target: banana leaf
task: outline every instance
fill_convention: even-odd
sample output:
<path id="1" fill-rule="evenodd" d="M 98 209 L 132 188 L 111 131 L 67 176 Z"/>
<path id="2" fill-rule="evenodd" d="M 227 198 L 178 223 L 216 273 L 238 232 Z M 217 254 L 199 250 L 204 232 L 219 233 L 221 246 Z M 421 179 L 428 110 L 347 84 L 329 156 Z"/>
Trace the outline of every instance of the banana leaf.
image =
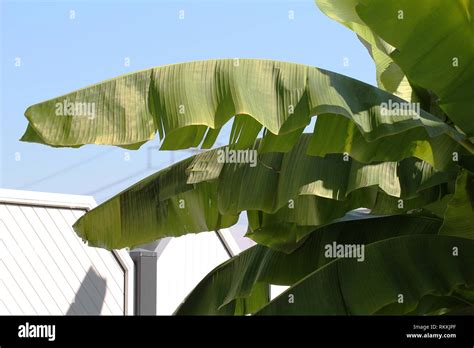
<path id="1" fill-rule="evenodd" d="M 182 315 L 206 315 L 229 314 L 229 309 L 234 301 L 246 299 L 259 287 L 270 284 L 281 285 L 292 285 L 335 259 L 325 257 L 325 246 L 334 242 L 338 244 L 362 244 L 366 246 L 378 241 L 405 235 L 424 234 L 435 235 L 442 223 L 441 219 L 419 216 L 400 215 L 387 217 L 367 218 L 357 220 L 351 217 L 346 220 L 313 230 L 306 241 L 296 250 L 290 254 L 283 253 L 260 245 L 253 246 L 215 268 L 203 279 L 187 297 L 175 314 Z M 260 302 L 261 307 L 266 304 L 269 300 Z"/>
<path id="2" fill-rule="evenodd" d="M 340 0 L 336 1 L 330 0 L 316 0 L 316 3 L 320 10 L 332 19 L 340 23 L 356 33 L 358 38 L 364 45 L 374 61 L 376 68 L 376 77 L 379 88 L 396 95 L 403 99 L 410 101 L 418 101 L 417 93 L 412 88 L 407 78 L 399 66 L 393 60 L 390 55 L 395 48 L 383 40 L 368 27 L 359 16 L 356 10 L 356 6 L 361 2 L 358 0 Z"/>
<path id="3" fill-rule="evenodd" d="M 249 225 L 246 236 L 258 243 L 289 254 L 301 245 L 316 226 L 323 226 L 351 215 L 357 208 L 367 208 L 372 215 L 379 216 L 396 215 L 406 213 L 412 214 L 420 212 L 434 204 L 443 200 L 448 191 L 444 184 L 423 191 L 415 198 L 403 200 L 390 196 L 373 187 L 362 188 L 354 192 L 344 201 L 338 201 L 311 195 L 301 195 L 294 199 L 293 204 L 285 207 L 273 214 L 269 214 L 261 211 L 247 211 Z"/>
<path id="4" fill-rule="evenodd" d="M 427 138 L 449 136 L 458 141 L 463 140 L 463 135 L 424 110 L 415 110 L 408 115 L 384 114 L 381 110 L 382 103 L 403 103 L 402 99 L 377 88 L 345 76 L 321 69 L 292 63 L 251 59 L 222 59 L 176 64 L 153 68 L 117 77 L 29 107 L 25 112 L 29 125 L 21 140 L 57 146 L 77 147 L 86 144 L 107 144 L 136 149 L 159 133 L 163 149 L 170 150 L 201 146 L 205 148 L 212 146 L 222 126 L 235 115 L 230 142 L 241 148 L 246 148 L 254 142 L 260 130 L 264 129 L 270 134 L 296 138 L 299 132 L 309 123 L 312 116 L 320 114 L 341 115 L 349 120 L 366 141 L 373 141 L 392 135 L 391 147 L 400 151 L 395 156 L 397 161 L 408 152 L 410 157 L 418 157 L 436 166 L 432 159 L 423 157 L 413 145 L 395 136 L 410 130 L 422 138 L 426 146 L 431 146 Z M 266 151 L 282 150 L 276 141 L 267 140 Z M 332 132 L 326 132 L 321 142 L 334 138 Z"/>
<path id="5" fill-rule="evenodd" d="M 423 308 L 418 305 L 427 296 L 454 296 L 460 291 L 468 289 L 471 294 L 474 284 L 474 241 L 469 239 L 436 235 L 408 235 L 383 240 L 365 246 L 365 258 L 363 263 L 351 258 L 340 258 L 318 269 L 296 283 L 256 313 L 256 315 L 354 315 L 389 314 L 393 315 L 416 314 L 430 314 L 433 310 L 432 306 L 427 313 L 418 313 Z M 472 302 L 465 305 L 471 306 Z"/>
<path id="6" fill-rule="evenodd" d="M 472 111 L 474 107 L 474 26 L 472 20 L 474 13 L 474 3 L 469 0 L 432 0 L 428 1 L 394 0 L 383 1 L 371 0 L 338 1 L 332 8 L 325 7 L 326 13 L 330 13 L 333 18 L 339 16 L 339 21 L 368 26 L 367 30 L 386 44 L 390 58 L 409 80 L 411 84 L 433 92 L 440 99 L 436 103 L 462 131 L 472 139 L 474 135 L 474 122 L 472 122 Z M 344 14 L 340 15 L 341 10 L 345 10 Z M 377 45 L 379 51 L 382 45 Z M 369 38 L 368 42 L 374 46 Z"/>
<path id="7" fill-rule="evenodd" d="M 399 164 L 395 162 L 362 164 L 350 159 L 346 160 L 340 155 L 332 155 L 322 158 L 306 155 L 306 148 L 311 135 L 304 135 L 289 153 L 261 153 L 254 167 L 251 163 L 221 163 L 218 157 L 227 147 L 212 150 L 185 160 L 146 178 L 92 210 L 79 219 L 74 227 L 77 233 L 91 245 L 109 248 L 118 248 L 135 246 L 168 236 L 176 236 L 213 230 L 231 226 L 236 223 L 240 212 L 255 210 L 270 214 L 281 211 L 292 198 L 298 203 L 296 218 L 284 218 L 291 223 L 316 226 L 329 223 L 354 208 L 363 207 L 362 203 L 370 204 L 370 208 L 377 208 L 384 214 L 400 214 L 399 199 L 409 201 L 423 197 L 428 189 L 429 197 L 427 204 L 440 199 L 439 186 L 454 179 L 456 172 L 439 172 L 427 164 L 415 159 L 406 159 Z M 369 199 L 352 199 L 365 193 L 354 193 L 366 187 L 369 191 Z M 329 205 L 311 202 L 316 196 L 333 202 Z M 308 208 L 299 209 L 299 202 L 307 200 Z M 394 199 L 381 198 L 379 192 Z M 302 221 L 298 219 L 304 215 L 308 218 Z"/>
<path id="8" fill-rule="evenodd" d="M 467 170 L 463 170 L 459 175 L 456 181 L 456 185 L 454 194 L 448 203 L 444 216 L 444 222 L 442 227 L 440 233 L 444 235 L 456 236 L 466 238 L 474 239 L 474 175 Z"/>

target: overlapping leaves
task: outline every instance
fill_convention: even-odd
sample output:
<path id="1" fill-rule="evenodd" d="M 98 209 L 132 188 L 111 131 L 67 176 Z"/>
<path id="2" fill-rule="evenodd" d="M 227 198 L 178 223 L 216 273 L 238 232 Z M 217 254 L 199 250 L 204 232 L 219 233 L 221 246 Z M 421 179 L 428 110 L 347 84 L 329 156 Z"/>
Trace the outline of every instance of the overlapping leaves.
<path id="1" fill-rule="evenodd" d="M 465 307 L 466 303 L 459 303 L 461 295 L 453 292 L 462 292 L 463 286 L 472 286 L 474 274 L 471 268 L 465 267 L 472 258 L 473 243 L 454 238 L 446 239 L 436 236 L 443 220 L 424 216 L 401 215 L 397 216 L 355 219 L 351 218 L 314 230 L 303 245 L 290 254 L 282 253 L 260 245 L 254 246 L 222 264 L 207 275 L 190 294 L 175 313 L 180 315 L 227 314 L 246 314 L 241 312 L 234 312 L 236 301 L 243 301 L 256 296 L 262 287 L 272 284 L 292 286 L 289 290 L 256 314 L 372 314 L 376 313 L 393 314 L 430 314 L 447 306 L 450 310 Z M 327 245 L 364 245 L 363 260 L 356 257 L 337 259 L 327 256 Z M 423 281 L 433 276 L 438 264 L 443 264 L 442 281 Z M 253 302 L 255 312 L 269 302 L 262 297 L 260 302 Z M 435 254 L 439 261 L 430 265 L 432 256 L 424 260 L 425 254 Z M 351 287 L 358 288 L 357 295 L 352 295 Z M 458 256 L 453 255 L 453 247 L 458 247 Z M 340 272 L 353 275 L 341 277 Z M 293 301 L 288 301 L 288 294 L 293 296 Z M 398 303 L 402 293 L 404 301 Z M 340 305 L 347 301 L 347 308 Z"/>
<path id="2" fill-rule="evenodd" d="M 411 208 L 409 202 L 422 200 L 426 204 L 440 199 L 446 192 L 442 187 L 454 179 L 457 170 L 438 172 L 425 162 L 410 158 L 399 163 L 389 162 L 362 164 L 343 155 L 329 155 L 324 158 L 306 155 L 311 135 L 303 135 L 289 153 L 269 153 L 259 154 L 254 166 L 250 163 L 224 163 L 218 159 L 228 147 L 213 150 L 197 155 L 159 172 L 139 182 L 83 216 L 75 225 L 76 231 L 92 245 L 114 248 L 137 245 L 167 236 L 176 236 L 228 227 L 236 223 L 239 213 L 243 211 L 249 211 L 250 226 L 256 238 L 264 234 L 262 229 L 267 223 L 257 214 L 268 214 L 268 221 L 293 224 L 299 232 L 293 244 L 293 235 L 283 234 L 289 242 L 289 252 L 303 236 L 300 231 L 316 226 L 327 224 L 355 208 L 367 207 L 385 214 L 398 214 Z M 295 205 L 290 208 L 291 200 Z"/>
<path id="3" fill-rule="evenodd" d="M 471 138 L 474 134 L 474 125 L 472 113 L 474 106 L 474 23 L 472 19 L 474 14 L 474 3 L 470 0 L 454 0 L 450 1 L 438 0 L 423 1 L 399 0 L 378 1 L 374 0 L 343 0 L 339 1 L 315 0 L 324 13 L 343 24 L 358 34 L 369 49 L 377 67 L 377 78 L 379 87 L 396 94 L 407 100 L 421 101 L 424 109 L 440 116 L 447 114 L 450 120 Z"/>

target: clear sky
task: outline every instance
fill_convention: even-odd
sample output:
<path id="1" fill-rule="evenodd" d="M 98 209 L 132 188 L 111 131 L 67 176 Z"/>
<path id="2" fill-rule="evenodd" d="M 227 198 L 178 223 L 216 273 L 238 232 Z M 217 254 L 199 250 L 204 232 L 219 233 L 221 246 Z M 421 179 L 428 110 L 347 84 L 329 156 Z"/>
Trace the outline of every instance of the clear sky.
<path id="1" fill-rule="evenodd" d="M 13 1 L 1 0 L 1 47 L 0 188 L 92 195 L 99 201 L 106 199 L 142 178 L 176 161 L 192 154 L 188 151 L 180 151 L 173 154 L 147 148 L 158 143 L 158 139 L 145 145 L 138 151 L 129 151 L 108 146 L 87 145 L 79 149 L 59 149 L 37 144 L 23 143 L 18 140 L 26 129 L 27 121 L 23 114 L 28 106 L 122 74 L 155 66 L 188 61 L 218 58 L 263 58 L 295 62 L 323 68 L 344 74 L 375 85 L 375 71 L 368 53 L 352 32 L 322 14 L 312 0 L 290 1 L 231 1 L 227 0 L 211 1 Z M 219 142 L 224 143 L 229 135 L 224 133 Z M 348 67 L 342 63 L 348 58 Z M 130 64 L 125 66 L 128 57 Z"/>

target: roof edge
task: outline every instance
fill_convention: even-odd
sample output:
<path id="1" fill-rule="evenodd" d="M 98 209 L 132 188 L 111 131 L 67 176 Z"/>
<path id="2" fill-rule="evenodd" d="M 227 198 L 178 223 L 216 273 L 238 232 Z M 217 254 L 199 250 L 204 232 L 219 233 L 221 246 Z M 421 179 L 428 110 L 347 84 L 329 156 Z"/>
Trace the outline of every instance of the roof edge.
<path id="1" fill-rule="evenodd" d="M 56 207 L 60 208 L 83 209 L 89 210 L 97 206 L 95 199 L 91 196 L 54 193 L 33 191 L 18 190 L 12 189 L 0 189 L 0 203 L 17 204 L 21 205 L 40 206 Z"/>

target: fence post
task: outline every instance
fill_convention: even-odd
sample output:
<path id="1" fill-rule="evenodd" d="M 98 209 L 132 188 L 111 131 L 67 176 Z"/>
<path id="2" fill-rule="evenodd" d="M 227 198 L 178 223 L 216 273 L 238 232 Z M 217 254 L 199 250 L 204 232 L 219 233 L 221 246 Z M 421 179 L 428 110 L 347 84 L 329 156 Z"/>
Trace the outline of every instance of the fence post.
<path id="1" fill-rule="evenodd" d="M 139 249 L 130 251 L 130 255 L 135 265 L 135 315 L 156 315 L 157 295 L 157 252 Z"/>

